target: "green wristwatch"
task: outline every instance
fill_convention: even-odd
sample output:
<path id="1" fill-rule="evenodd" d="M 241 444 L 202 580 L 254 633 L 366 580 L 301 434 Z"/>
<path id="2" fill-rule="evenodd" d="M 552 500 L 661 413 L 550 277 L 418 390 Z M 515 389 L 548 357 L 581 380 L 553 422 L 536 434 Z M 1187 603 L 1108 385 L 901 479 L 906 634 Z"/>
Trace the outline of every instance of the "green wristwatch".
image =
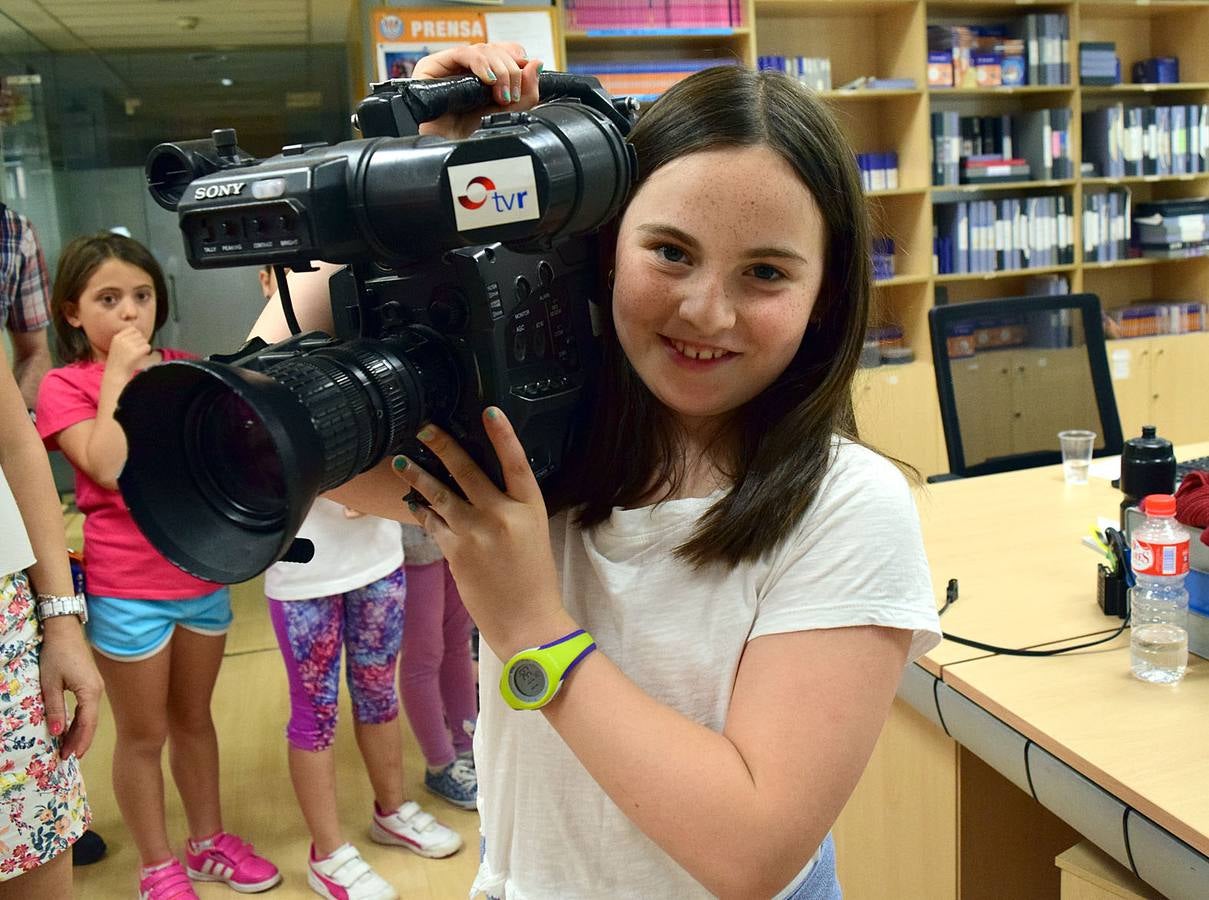
<path id="1" fill-rule="evenodd" d="M 570 671 L 596 647 L 595 640 L 585 631 L 581 629 L 548 644 L 519 651 L 504 666 L 500 681 L 500 693 L 511 708 L 519 710 L 536 710 L 549 703 L 558 692 Z"/>

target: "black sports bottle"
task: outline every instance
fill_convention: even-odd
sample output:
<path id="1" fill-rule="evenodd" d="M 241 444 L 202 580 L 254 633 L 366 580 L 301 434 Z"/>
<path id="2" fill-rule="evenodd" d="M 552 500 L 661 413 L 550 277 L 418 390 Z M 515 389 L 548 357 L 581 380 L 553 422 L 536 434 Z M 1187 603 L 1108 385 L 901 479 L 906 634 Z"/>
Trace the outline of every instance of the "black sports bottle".
<path id="1" fill-rule="evenodd" d="M 1156 435 L 1156 426 L 1145 425 L 1140 437 L 1134 437 L 1124 442 L 1121 461 L 1120 487 L 1124 495 L 1120 508 L 1120 521 L 1123 532 L 1125 528 L 1126 509 L 1138 504 L 1143 497 L 1152 494 L 1173 494 L 1175 486 L 1176 462 L 1172 442 Z"/>

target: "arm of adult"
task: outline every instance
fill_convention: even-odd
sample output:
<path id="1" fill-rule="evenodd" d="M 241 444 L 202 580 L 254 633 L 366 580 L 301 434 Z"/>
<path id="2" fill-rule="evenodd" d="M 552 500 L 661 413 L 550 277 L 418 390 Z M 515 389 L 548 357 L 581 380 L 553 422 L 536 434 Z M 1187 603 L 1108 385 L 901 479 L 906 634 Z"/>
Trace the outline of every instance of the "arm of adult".
<path id="1" fill-rule="evenodd" d="M 36 592 L 63 595 L 75 594 L 69 567 L 61 509 L 45 450 L 28 415 L 15 379 L 10 372 L 4 348 L 0 342 L 0 421 L 5 422 L 5 433 L 0 442 L 0 463 L 15 499 L 37 560 L 27 573 Z M 102 682 L 85 640 L 78 617 L 68 615 L 45 620 L 42 625 L 44 639 L 39 670 L 45 708 L 51 733 L 64 736 L 60 754 L 82 756 L 91 743 L 97 724 Z M 76 698 L 75 716 L 69 723 L 64 692 L 71 692 Z"/>
<path id="2" fill-rule="evenodd" d="M 49 348 L 46 327 L 31 331 L 9 331 L 13 347 L 13 370 L 26 409 L 34 409 L 37 401 L 38 388 L 42 379 L 52 366 L 52 360 Z"/>
<path id="3" fill-rule="evenodd" d="M 740 660 L 725 727 L 720 733 L 698 723 L 643 691 L 601 651 L 587 655 L 543 714 L 606 794 L 646 835 L 718 897 L 770 897 L 790 883 L 825 837 L 861 775 L 886 718 L 908 656 L 913 630 L 902 622 L 900 591 L 919 603 L 931 591 L 909 488 L 845 478 L 842 489 L 847 509 L 863 509 L 798 543 L 774 586 L 767 587 L 756 626 Z M 521 649 L 554 641 L 580 627 L 564 607 L 541 494 L 513 430 L 498 410 L 488 409 L 483 420 L 504 470 L 507 490 L 501 493 L 448 435 L 433 427 L 420 435 L 465 491 L 464 501 L 410 461 L 400 468 L 401 479 L 421 492 L 431 505 L 416 515 L 442 547 L 465 604 L 487 644 L 504 661 Z M 801 611 L 808 595 L 847 627 L 812 626 L 803 631 Z M 927 627 L 926 615 L 910 607 L 912 621 Z M 886 571 L 899 571 L 899 579 L 885 580 Z M 691 798 L 692 815 L 685 815 L 686 798 Z"/>
<path id="4" fill-rule="evenodd" d="M 101 384 L 95 418 L 80 421 L 58 432 L 56 438 L 58 445 L 71 462 L 99 485 L 110 490 L 118 490 L 117 479 L 126 461 L 128 449 L 125 434 L 115 417 L 118 400 L 123 389 L 137 371 L 149 363 L 153 351 L 147 338 L 132 326 L 120 332 L 112 339 Z"/>
<path id="5" fill-rule="evenodd" d="M 388 460 L 324 495 L 335 501 L 360 512 L 413 524 L 414 520 L 400 500 L 398 481 L 392 474 Z M 317 262 L 313 271 L 289 271 L 286 275 L 293 309 L 303 332 L 318 331 L 330 334 L 334 330 L 327 279 L 342 267 L 328 263 Z M 290 332 L 281 304 L 279 293 L 273 293 L 248 337 L 258 337 L 271 344 L 289 338 Z"/>

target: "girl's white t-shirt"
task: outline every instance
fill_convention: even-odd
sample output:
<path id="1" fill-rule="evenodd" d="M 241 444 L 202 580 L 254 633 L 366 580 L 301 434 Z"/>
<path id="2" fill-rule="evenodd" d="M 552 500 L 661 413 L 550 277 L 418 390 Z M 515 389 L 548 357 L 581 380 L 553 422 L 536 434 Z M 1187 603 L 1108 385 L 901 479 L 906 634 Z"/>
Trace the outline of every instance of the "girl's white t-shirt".
<path id="1" fill-rule="evenodd" d="M 404 555 L 400 523 L 373 516 L 346 518 L 343 505 L 318 496 L 296 536 L 312 540 L 315 548 L 314 558 L 308 563 L 277 562 L 265 571 L 265 595 L 276 600 L 306 600 L 342 593 L 363 587 L 388 575 L 403 565 Z"/>
<path id="2" fill-rule="evenodd" d="M 892 463 L 862 446 L 837 440 L 832 465 L 816 500 L 792 536 L 759 562 L 698 572 L 673 557 L 673 550 L 690 536 L 698 518 L 718 497 L 672 501 L 642 509 L 615 509 L 609 521 L 588 532 L 578 529 L 564 512 L 550 521 L 566 609 L 628 677 L 658 701 L 719 732 L 723 729 L 741 655 L 747 641 L 763 635 L 843 626 L 876 625 L 911 630 L 911 661 L 940 642 L 940 628 L 916 510 L 908 482 Z M 593 780 L 541 714 L 510 710 L 497 692 L 502 663 L 484 643 L 480 659 L 481 713 L 474 740 L 485 856 L 471 892 L 509 900 L 581 900 L 624 897 L 681 898 L 710 897 L 707 891 L 633 824 Z M 790 894 L 813 865 L 813 857 L 784 892 Z"/>
<path id="3" fill-rule="evenodd" d="M 36 559 L 19 509 L 4 472 L 0 468 L 0 577 L 24 570 L 35 563 Z"/>

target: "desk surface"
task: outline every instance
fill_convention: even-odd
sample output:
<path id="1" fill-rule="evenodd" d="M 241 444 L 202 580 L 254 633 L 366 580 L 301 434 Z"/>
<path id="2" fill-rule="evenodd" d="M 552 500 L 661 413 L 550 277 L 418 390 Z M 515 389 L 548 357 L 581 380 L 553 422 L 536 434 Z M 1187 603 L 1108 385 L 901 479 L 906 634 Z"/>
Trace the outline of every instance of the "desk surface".
<path id="1" fill-rule="evenodd" d="M 920 663 L 948 684 L 1201 852 L 1209 856 L 1209 791 L 1204 787 L 1209 766 L 1209 662 L 1192 657 L 1185 681 L 1175 686 L 1145 685 L 1129 675 L 1128 633 L 1111 643 L 1051 659 L 995 656 L 945 641 Z M 1013 648 L 1032 647 L 1115 630 L 1120 621 L 1103 617 L 1095 601 L 1095 556 L 1079 542 L 1097 516 L 1116 517 L 1121 495 L 1106 481 L 1094 479 L 1086 486 L 1066 486 L 1058 466 L 930 485 L 919 504 L 937 596 L 942 598 L 947 578 L 959 578 L 960 598 L 941 620 L 946 632 Z M 1180 448 L 1182 459 L 1209 454 L 1209 443 Z"/>

